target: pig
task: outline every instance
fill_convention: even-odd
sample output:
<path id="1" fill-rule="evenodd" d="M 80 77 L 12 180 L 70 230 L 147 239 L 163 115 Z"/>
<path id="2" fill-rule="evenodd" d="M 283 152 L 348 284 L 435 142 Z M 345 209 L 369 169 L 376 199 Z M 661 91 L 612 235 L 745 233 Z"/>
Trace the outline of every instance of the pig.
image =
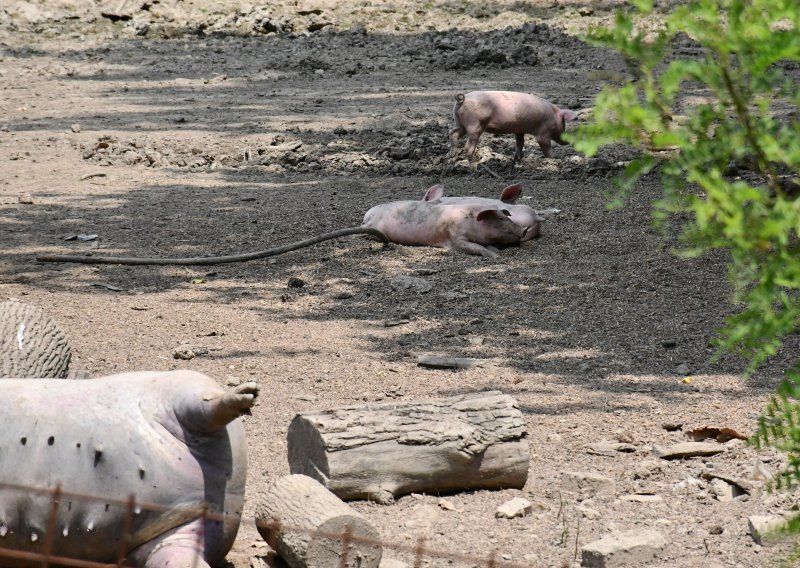
<path id="1" fill-rule="evenodd" d="M 522 184 L 514 184 L 507 187 L 501 192 L 500 199 L 495 199 L 476 197 L 444 197 L 444 186 L 437 184 L 428 189 L 423 199 L 428 202 L 466 204 L 492 206 L 496 206 L 506 210 L 510 213 L 510 219 L 524 230 L 521 243 L 540 237 L 540 225 L 544 218 L 539 215 L 530 206 L 516 203 L 522 192 Z"/>
<path id="2" fill-rule="evenodd" d="M 239 526 L 244 497 L 246 470 L 245 432 L 239 416 L 249 412 L 259 391 L 257 383 L 245 383 L 226 392 L 205 374 L 188 371 L 124 373 L 83 381 L 51 379 L 0 379 L 0 479 L 3 483 L 48 488 L 60 486 L 64 493 L 56 503 L 54 523 L 49 525 L 52 497 L 0 484 L 0 548 L 42 554 L 49 539 L 51 555 L 104 563 L 116 563 L 122 549 L 124 527 L 129 527 L 131 537 L 124 550 L 125 566 L 151 568 L 167 566 L 208 568 L 222 561 L 233 544 Z M 0 557 L 2 566 L 11 568 L 39 566 L 41 561 Z M 126 506 L 112 500 L 125 500 L 133 494 L 138 504 L 129 519 Z M 199 511 L 204 502 L 217 518 L 202 519 Z M 100 499 L 86 499 L 75 494 L 97 495 Z M 151 510 L 145 503 L 156 504 L 160 510 Z"/>
<path id="3" fill-rule="evenodd" d="M 390 202 L 372 207 L 365 215 L 362 225 L 381 231 L 392 241 L 399 244 L 435 246 L 493 258 L 498 256 L 496 245 L 515 245 L 520 243 L 524 236 L 524 230 L 510 219 L 508 210 L 492 205 L 469 203 L 442 203 L 410 200 Z"/>
<path id="4" fill-rule="evenodd" d="M 456 95 L 453 111 L 455 126 L 450 132 L 451 152 L 462 136 L 467 135 L 466 154 L 471 163 L 481 134 L 485 131 L 496 134 L 515 134 L 516 142 L 515 162 L 521 160 L 525 134 L 533 134 L 546 158 L 550 156 L 551 140 L 564 145 L 561 135 L 565 130 L 565 122 L 575 119 L 577 115 L 574 111 L 560 109 L 548 101 L 532 94 L 507 91 L 475 91 L 465 95 L 461 94 Z"/>

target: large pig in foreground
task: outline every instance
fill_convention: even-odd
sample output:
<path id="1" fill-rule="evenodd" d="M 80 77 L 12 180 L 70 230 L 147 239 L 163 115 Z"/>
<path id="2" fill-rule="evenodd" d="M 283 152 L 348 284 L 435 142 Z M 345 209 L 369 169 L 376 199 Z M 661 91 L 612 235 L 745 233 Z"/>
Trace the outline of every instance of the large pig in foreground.
<path id="1" fill-rule="evenodd" d="M 483 132 L 498 134 L 515 134 L 516 140 L 515 162 L 521 160 L 525 133 L 534 135 L 545 157 L 550 157 L 551 140 L 564 145 L 561 135 L 565 130 L 565 122 L 574 119 L 577 115 L 573 111 L 560 109 L 548 101 L 532 94 L 504 91 L 475 91 L 465 95 L 461 94 L 457 95 L 453 111 L 455 126 L 450 132 L 451 148 L 455 146 L 462 136 L 467 135 L 466 152 L 468 159 L 472 160 L 480 137 Z"/>
<path id="2" fill-rule="evenodd" d="M 426 245 L 452 249 L 476 255 L 497 257 L 497 249 L 492 245 L 512 245 L 520 243 L 524 235 L 524 230 L 510 220 L 508 211 L 495 206 L 478 204 L 438 203 L 423 201 L 398 201 L 374 206 L 365 215 L 362 225 L 382 231 L 392 242 L 409 245 Z"/>
<path id="3" fill-rule="evenodd" d="M 463 204 L 481 206 L 498 207 L 509 212 L 511 221 L 523 228 L 522 243 L 540 236 L 540 224 L 544 219 L 530 206 L 516 203 L 522 192 L 522 184 L 514 184 L 507 187 L 501 192 L 500 199 L 494 199 L 468 196 L 462 197 L 444 197 L 444 186 L 438 184 L 431 187 L 426 193 L 423 200 L 429 202 Z"/>
<path id="4" fill-rule="evenodd" d="M 131 540 L 126 547 L 126 566 L 141 567 L 207 568 L 223 560 L 235 540 L 243 504 L 246 472 L 245 434 L 239 416 L 249 411 L 259 390 L 255 383 L 247 383 L 226 392 L 204 374 L 187 371 L 125 373 L 85 381 L 6 379 L 0 381 L 0 548 L 41 554 L 46 547 L 51 497 L 9 487 L 1 483 L 50 488 L 60 485 L 65 494 L 59 499 L 51 535 L 51 555 L 108 563 L 116 563 L 122 547 L 123 529 L 129 521 Z M 83 499 L 70 493 L 88 494 L 124 501 L 133 494 L 138 504 L 130 520 L 126 520 L 127 507 L 116 502 Z M 0 566 L 15 567 L 41 566 L 41 561 L 13 560 L 3 557 L 0 549 Z M 209 513 L 223 517 L 201 520 L 198 510 L 206 501 Z M 155 504 L 164 510 L 151 511 L 145 503 Z"/>

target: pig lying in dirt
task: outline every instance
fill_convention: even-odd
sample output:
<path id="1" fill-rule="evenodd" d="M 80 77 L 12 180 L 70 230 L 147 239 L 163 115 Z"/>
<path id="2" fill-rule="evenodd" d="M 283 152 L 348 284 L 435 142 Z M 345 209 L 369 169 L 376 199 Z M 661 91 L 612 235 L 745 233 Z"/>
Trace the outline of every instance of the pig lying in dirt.
<path id="1" fill-rule="evenodd" d="M 426 193 L 423 200 L 428 202 L 439 203 L 466 204 L 480 206 L 495 206 L 508 211 L 512 221 L 523 229 L 522 243 L 540 236 L 540 223 L 545 219 L 537 214 L 535 210 L 525 204 L 515 204 L 522 193 L 522 184 L 514 184 L 507 187 L 501 192 L 500 199 L 495 199 L 476 197 L 444 197 L 444 186 L 438 184 L 431 187 Z"/>
<path id="2" fill-rule="evenodd" d="M 564 145 L 560 135 L 565 131 L 565 122 L 575 119 L 577 115 L 573 111 L 560 109 L 548 101 L 532 94 L 504 91 L 475 91 L 465 95 L 461 94 L 457 95 L 453 111 L 455 126 L 450 132 L 451 151 L 463 135 L 467 134 L 466 151 L 467 158 L 472 161 L 480 137 L 483 132 L 498 134 L 515 134 L 516 140 L 515 162 L 521 160 L 525 133 L 534 135 L 545 157 L 550 157 L 551 140 Z"/>
<path id="3" fill-rule="evenodd" d="M 246 479 L 246 450 L 244 429 L 238 417 L 249 411 L 258 393 L 257 383 L 247 383 L 226 392 L 207 376 L 189 371 L 128 373 L 81 381 L 50 379 L 0 379 L 0 482 L 48 488 L 60 485 L 65 494 L 58 500 L 51 546 L 52 555 L 106 563 L 116 563 L 122 547 L 123 529 L 129 521 L 131 540 L 126 546 L 126 566 L 149 568 L 168 566 L 206 568 L 221 561 L 233 545 L 240 521 Z M 0 548 L 39 553 L 44 551 L 51 503 L 50 495 L 41 495 L 0 485 Z M 102 500 L 87 500 L 65 492 L 97 495 L 124 501 L 133 494 L 139 504 L 128 521 L 126 505 Z M 13 560 L 0 556 L 0 565 L 7 567 L 40 566 L 40 561 Z M 198 511 L 203 502 L 208 502 L 208 512 L 224 518 L 202 520 Z M 143 503 L 154 503 L 165 510 L 151 511 Z"/>
<path id="4" fill-rule="evenodd" d="M 525 236 L 525 231 L 510 219 L 508 210 L 495 204 L 430 202 L 424 201 L 397 201 L 375 206 L 365 214 L 363 225 L 380 231 L 395 243 L 410 245 L 425 245 L 453 249 L 472 254 L 493 257 L 497 257 L 497 249 L 492 245 L 518 245 Z"/>

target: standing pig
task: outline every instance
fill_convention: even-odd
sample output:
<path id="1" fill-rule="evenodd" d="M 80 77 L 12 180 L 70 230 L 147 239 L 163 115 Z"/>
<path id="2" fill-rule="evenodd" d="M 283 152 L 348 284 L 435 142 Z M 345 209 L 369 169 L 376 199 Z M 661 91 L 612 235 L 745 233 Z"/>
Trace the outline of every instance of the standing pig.
<path id="1" fill-rule="evenodd" d="M 518 244 L 524 236 L 524 230 L 510 220 L 508 211 L 493 205 L 460 203 L 434 203 L 426 201 L 397 201 L 375 206 L 365 214 L 363 225 L 381 231 L 393 242 L 409 245 L 425 245 L 453 249 L 472 254 L 493 257 L 497 257 L 497 250 L 493 245 L 509 245 Z"/>
<path id="2" fill-rule="evenodd" d="M 125 565 L 143 568 L 196 566 L 206 568 L 221 561 L 234 543 L 243 506 L 246 472 L 245 434 L 239 416 L 250 411 L 258 392 L 258 384 L 247 383 L 226 392 L 204 374 L 188 371 L 125 373 L 85 381 L 0 379 L 0 480 L 5 483 L 50 488 L 60 485 L 64 493 L 57 502 L 54 523 L 50 526 L 51 496 L 0 485 L 0 548 L 42 554 L 49 539 L 51 555 L 114 564 L 124 549 Z M 41 565 L 41 561 L 4 559 L 0 550 L 1 566 L 17 568 Z M 137 504 L 130 519 L 125 506 L 101 498 L 124 500 L 134 494 Z M 198 510 L 207 502 L 209 513 L 221 518 L 202 519 Z M 130 542 L 121 548 L 126 525 L 130 530 Z M 101 496 L 98 500 L 78 497 L 75 493 Z M 145 503 L 156 504 L 160 510 L 150 510 Z"/>
<path id="3" fill-rule="evenodd" d="M 534 135 L 545 157 L 549 157 L 551 141 L 564 145 L 560 135 L 565 131 L 565 121 L 573 120 L 577 115 L 573 111 L 560 109 L 548 101 L 532 94 L 504 91 L 475 91 L 465 95 L 457 94 L 453 111 L 455 126 L 450 132 L 451 148 L 455 147 L 462 136 L 467 134 L 466 151 L 467 158 L 471 161 L 481 135 L 484 131 L 496 134 L 515 134 L 516 144 L 515 161 L 521 160 L 525 133 Z"/>
<path id="4" fill-rule="evenodd" d="M 423 200 L 429 202 L 464 204 L 500 207 L 508 211 L 512 221 L 523 229 L 522 242 L 529 241 L 540 236 L 540 224 L 544 219 L 530 206 L 516 203 L 522 192 L 522 184 L 514 184 L 507 187 L 501 192 L 500 199 L 495 199 L 476 197 L 444 197 L 444 186 L 438 184 L 431 187 L 426 193 Z"/>

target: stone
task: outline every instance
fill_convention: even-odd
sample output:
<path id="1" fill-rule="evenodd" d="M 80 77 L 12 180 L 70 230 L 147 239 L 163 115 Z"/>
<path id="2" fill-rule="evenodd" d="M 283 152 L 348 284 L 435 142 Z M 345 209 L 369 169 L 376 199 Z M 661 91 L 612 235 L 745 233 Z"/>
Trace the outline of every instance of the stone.
<path id="1" fill-rule="evenodd" d="M 588 568 L 612 568 L 631 564 L 644 565 L 657 557 L 668 543 L 659 531 L 645 529 L 647 530 L 632 530 L 608 536 L 585 545 L 581 550 L 582 566 Z"/>
<path id="2" fill-rule="evenodd" d="M 663 471 L 661 462 L 657 460 L 644 460 L 638 464 L 634 469 L 633 475 L 634 479 L 645 479 L 656 474 L 662 473 Z"/>
<path id="3" fill-rule="evenodd" d="M 707 442 L 683 442 L 667 447 L 656 445 L 653 446 L 653 453 L 658 457 L 665 460 L 707 456 L 715 455 L 724 452 L 726 448 L 719 444 Z"/>
<path id="4" fill-rule="evenodd" d="M 505 518 L 510 519 L 518 517 L 522 517 L 530 515 L 532 511 L 532 507 L 531 502 L 523 498 L 516 497 L 498 506 L 495 515 L 496 518 Z"/>
<path id="5" fill-rule="evenodd" d="M 587 453 L 594 455 L 613 457 L 621 453 L 628 453 L 635 452 L 636 448 L 632 444 L 628 443 L 608 441 L 601 441 L 587 446 Z"/>
<path id="6" fill-rule="evenodd" d="M 584 505 L 576 505 L 576 511 L 581 512 L 582 516 L 588 520 L 596 520 L 600 518 L 601 514 L 600 512 Z"/>
<path id="7" fill-rule="evenodd" d="M 628 495 L 620 496 L 620 500 L 624 501 L 633 502 L 646 503 L 650 504 L 659 503 L 663 502 L 663 498 L 659 495 L 651 494 L 632 494 Z"/>
<path id="8" fill-rule="evenodd" d="M 763 546 L 771 543 L 776 540 L 777 532 L 786 527 L 787 521 L 780 516 L 772 515 L 753 515 L 748 518 L 748 530 L 754 541 L 758 544 Z"/>
<path id="9" fill-rule="evenodd" d="M 410 290 L 422 294 L 430 292 L 434 285 L 428 280 L 422 278 L 418 278 L 405 275 L 401 275 L 394 278 L 391 282 L 391 286 L 395 291 Z"/>
<path id="10" fill-rule="evenodd" d="M 752 470 L 749 476 L 750 480 L 766 482 L 771 482 L 775 476 L 771 469 L 758 458 L 755 458 Z"/>
<path id="11" fill-rule="evenodd" d="M 408 564 L 396 559 L 388 558 L 382 558 L 378 568 L 408 568 Z"/>
<path id="12" fill-rule="evenodd" d="M 710 487 L 712 492 L 718 501 L 723 502 L 728 502 L 733 501 L 734 497 L 735 497 L 734 486 L 719 478 L 713 478 L 710 482 Z"/>
<path id="13" fill-rule="evenodd" d="M 610 478 L 591 472 L 569 472 L 563 471 L 561 475 L 562 488 L 567 491 L 577 494 L 582 500 L 594 496 L 614 496 L 616 489 L 615 482 Z"/>

